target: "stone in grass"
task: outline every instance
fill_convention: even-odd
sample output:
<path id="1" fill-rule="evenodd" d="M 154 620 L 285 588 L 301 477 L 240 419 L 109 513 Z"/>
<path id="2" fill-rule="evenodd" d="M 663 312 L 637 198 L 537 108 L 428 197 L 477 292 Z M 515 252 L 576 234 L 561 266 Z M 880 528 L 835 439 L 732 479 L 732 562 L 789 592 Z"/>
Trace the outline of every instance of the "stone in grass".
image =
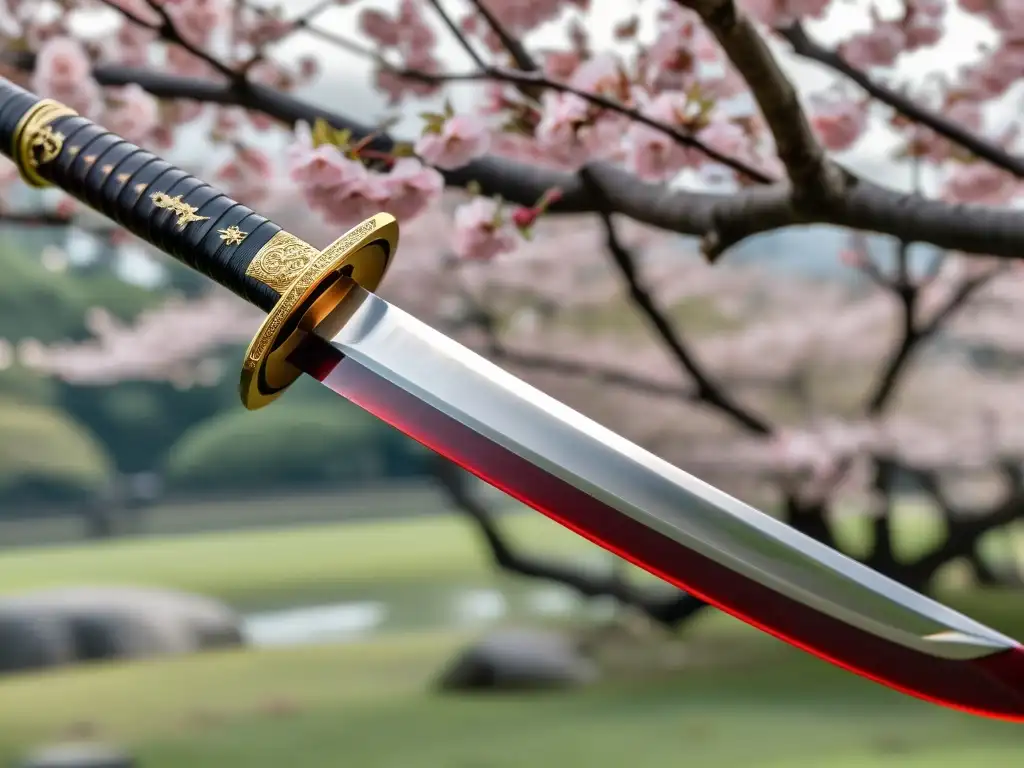
<path id="1" fill-rule="evenodd" d="M 533 629 L 503 629 L 491 633 L 458 654 L 442 672 L 437 684 L 442 691 L 506 690 L 511 691 L 555 689 L 578 687 L 592 682 L 598 678 L 597 668 L 580 650 L 572 639 L 558 632 Z"/>
<path id="2" fill-rule="evenodd" d="M 138 761 L 130 754 L 117 746 L 90 742 L 60 744 L 43 747 L 31 753 L 15 764 L 15 768 L 138 768 Z"/>
<path id="3" fill-rule="evenodd" d="M 75 644 L 64 620 L 57 616 L 36 612 L 26 606 L 12 606 L 6 610 L 0 608 L 0 673 L 11 671 L 27 670 L 69 663 L 76 659 Z"/>
<path id="4" fill-rule="evenodd" d="M 185 653 L 244 643 L 241 619 L 226 606 L 206 597 L 156 588 L 117 586 L 89 586 L 46 590 L 0 599 L 0 673 L 81 662 Z"/>

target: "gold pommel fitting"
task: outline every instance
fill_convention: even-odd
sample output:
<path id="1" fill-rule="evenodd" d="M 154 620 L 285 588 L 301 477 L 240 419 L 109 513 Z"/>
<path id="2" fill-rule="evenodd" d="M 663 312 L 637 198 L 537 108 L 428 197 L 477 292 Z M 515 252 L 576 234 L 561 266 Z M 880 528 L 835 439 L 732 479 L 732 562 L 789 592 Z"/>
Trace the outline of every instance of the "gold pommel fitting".
<path id="1" fill-rule="evenodd" d="M 51 123 L 58 118 L 78 115 L 76 111 L 59 102 L 45 98 L 28 110 L 19 121 L 15 129 L 12 142 L 12 157 L 24 182 L 32 187 L 41 188 L 49 186 L 49 182 L 41 177 L 38 170 L 40 166 L 53 161 L 59 155 L 63 148 L 65 136 L 52 128 Z"/>
<path id="2" fill-rule="evenodd" d="M 280 293 L 280 298 L 249 345 L 241 373 L 240 394 L 244 406 L 252 411 L 263 407 L 278 397 L 303 373 L 288 362 L 288 357 L 308 333 L 312 333 L 344 300 L 353 282 L 369 291 L 376 291 L 388 268 L 398 243 L 398 224 L 394 217 L 386 213 L 378 213 L 355 227 L 321 251 L 289 233 L 280 230 L 259 250 L 245 273 Z"/>

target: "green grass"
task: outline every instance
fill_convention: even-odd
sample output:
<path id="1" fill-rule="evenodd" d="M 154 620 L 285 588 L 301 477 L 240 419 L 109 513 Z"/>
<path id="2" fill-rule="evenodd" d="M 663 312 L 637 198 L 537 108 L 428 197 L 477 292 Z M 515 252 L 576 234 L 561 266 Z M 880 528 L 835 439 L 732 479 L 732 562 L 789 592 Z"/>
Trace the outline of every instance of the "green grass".
<path id="1" fill-rule="evenodd" d="M 143 768 L 324 768 L 345 765 L 372 768 L 648 767 L 685 764 L 709 768 L 934 768 L 1020 764 L 1024 757 L 1024 730 L 1019 726 L 973 718 L 910 699 L 824 664 L 718 614 L 705 614 L 687 632 L 693 666 L 679 672 L 609 682 L 583 692 L 530 697 L 455 698 L 432 695 L 429 683 L 447 659 L 469 638 L 455 632 L 393 635 L 351 645 L 273 650 L 247 650 L 46 672 L 0 680 L 0 766 L 33 744 L 84 733 L 128 743 L 141 755 Z M 88 582 L 150 583 L 199 591 L 242 602 L 388 583 L 477 583 L 494 577 L 470 524 L 457 516 L 131 540 L 99 545 L 14 551 L 0 554 L 0 591 L 11 593 L 36 587 Z M 517 541 L 548 553 L 582 554 L 594 548 L 534 514 L 503 519 Z M 950 602 L 978 619 L 1017 636 L 1024 636 L 1024 616 L 1017 593 L 955 596 Z M 899 541 L 906 551 L 925 548 L 938 531 L 919 510 L 909 506 L 900 514 Z M 852 546 L 863 542 L 863 524 L 852 519 L 842 527 Z"/>
<path id="2" fill-rule="evenodd" d="M 422 582 L 472 584 L 492 584 L 495 574 L 471 522 L 457 514 L 294 527 L 121 539 L 108 542 L 0 551 L 0 595 L 33 589 L 84 583 L 98 584 L 127 583 L 152 585 L 201 592 L 239 605 L 328 597 L 370 584 L 380 587 Z M 597 548 L 537 514 L 530 512 L 505 516 L 500 522 L 515 543 L 531 551 L 563 555 L 597 555 Z M 931 546 L 942 534 L 939 526 L 920 505 L 908 502 L 897 516 L 897 551 L 910 558 Z M 866 546 L 869 521 L 847 516 L 838 529 L 845 546 L 856 552 Z M 990 544 L 997 554 L 1005 551 L 1009 538 L 995 536 Z"/>
<path id="3" fill-rule="evenodd" d="M 360 522 L 292 528 L 206 534 L 193 536 L 125 539 L 89 546 L 65 546 L 0 552 L 0 594 L 86 582 L 93 584 L 126 583 L 154 585 L 201 592 L 237 603 L 277 597 L 326 595 L 363 584 L 478 581 L 490 577 L 492 570 L 469 522 L 460 517 L 443 516 L 380 522 Z M 507 520 L 507 527 L 517 540 L 543 541 L 543 551 L 582 552 L 596 548 L 538 515 L 529 514 Z"/>
<path id="4" fill-rule="evenodd" d="M 665 765 L 806 767 L 1015 765 L 1024 759 L 1024 733 L 1019 726 L 974 718 L 910 699 L 847 674 L 750 631 L 732 648 L 733 662 L 689 669 L 657 680 L 608 683 L 583 692 L 539 696 L 443 697 L 430 693 L 431 678 L 466 637 L 450 634 L 413 635 L 348 646 L 225 653 L 29 676 L 0 683 L 0 761 L 7 761 L 29 745 L 83 731 L 129 744 L 139 752 L 146 768 L 220 768 L 224 766 L 314 768 L 341 765 L 421 768 L 551 766 L 658 768 Z M 694 642 L 708 647 L 719 643 L 712 629 Z"/>
<path id="5" fill-rule="evenodd" d="M 146 509 L 141 524 L 147 535 L 167 536 L 301 525 L 329 524 L 357 520 L 381 520 L 438 514 L 452 511 L 450 505 L 435 483 L 420 478 L 361 488 L 325 489 L 299 493 L 294 492 L 254 493 L 247 496 L 236 494 L 221 499 L 172 499 Z M 86 533 L 83 518 L 72 515 L 0 519 L 0 549 L 81 542 Z"/>

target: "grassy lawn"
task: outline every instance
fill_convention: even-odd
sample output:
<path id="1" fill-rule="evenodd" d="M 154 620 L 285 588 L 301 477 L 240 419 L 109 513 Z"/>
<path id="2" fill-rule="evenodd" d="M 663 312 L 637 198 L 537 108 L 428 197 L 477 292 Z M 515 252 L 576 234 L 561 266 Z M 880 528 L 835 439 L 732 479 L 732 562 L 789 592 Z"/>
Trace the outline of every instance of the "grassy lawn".
<path id="1" fill-rule="evenodd" d="M 370 486 L 312 490 L 301 493 L 280 491 L 260 494 L 228 495 L 221 498 L 168 499 L 145 510 L 141 524 L 146 535 L 169 536 L 252 529 L 338 523 L 359 520 L 383 520 L 450 512 L 450 505 L 435 483 L 421 478 Z M 68 515 L 0 519 L 0 549 L 82 542 L 86 534 L 86 528 L 82 517 Z"/>
<path id="2" fill-rule="evenodd" d="M 661 768 L 665 765 L 802 767 L 911 766 L 1017 765 L 1024 759 L 1024 731 L 1017 725 L 972 718 L 904 697 L 842 672 L 754 633 L 746 633 L 733 663 L 694 668 L 659 680 L 610 683 L 579 693 L 458 699 L 430 694 L 430 679 L 465 637 L 446 634 L 412 635 L 338 647 L 236 652 L 29 676 L 0 683 L 0 763 L 5 764 L 28 745 L 84 730 L 131 745 L 142 756 L 144 768 L 278 768 L 316 768 L 332 766 L 452 768 L 550 766 Z M 715 630 L 702 631 L 694 643 L 715 643 Z"/>
<path id="3" fill-rule="evenodd" d="M 462 517 L 442 516 L 379 522 L 357 522 L 278 529 L 115 540 L 109 543 L 14 550 L 0 553 L 0 595 L 36 588 L 81 583 L 128 583 L 157 585 L 201 592 L 242 604 L 258 599 L 292 595 L 315 598 L 368 583 L 449 582 L 478 582 L 491 578 L 492 571 L 471 525 Z M 597 548 L 541 517 L 532 513 L 507 520 L 507 527 L 516 540 L 539 542 L 545 551 L 593 553 Z"/>
<path id="4" fill-rule="evenodd" d="M 910 699 L 845 673 L 719 615 L 707 614 L 688 630 L 689 650 L 700 663 L 671 675 L 606 683 L 581 693 L 456 699 L 431 695 L 429 681 L 468 636 L 456 633 L 397 634 L 351 645 L 241 651 L 49 672 L 0 680 L 0 766 L 30 745 L 84 731 L 131 744 L 143 758 L 142 768 L 323 768 L 347 765 L 369 768 L 508 768 L 514 766 L 663 767 L 667 764 L 755 768 L 929 768 L 1018 765 L 1024 760 L 1024 728 L 973 718 Z M 475 529 L 457 516 L 128 540 L 99 545 L 11 551 L 0 554 L 0 591 L 9 593 L 42 586 L 82 583 L 148 583 L 200 591 L 243 603 L 280 595 L 314 595 L 376 583 L 485 583 L 495 577 L 475 538 Z M 502 520 L 518 542 L 548 552 L 583 555 L 595 549 L 532 513 Z M 953 596 L 952 602 L 972 616 L 1024 638 L 1024 616 L 1017 593 Z M 936 531 L 917 509 L 900 515 L 900 545 L 907 551 L 926 547 Z M 842 532 L 854 546 L 863 539 L 863 525 L 851 519 Z"/>
<path id="5" fill-rule="evenodd" d="M 155 585 L 201 592 L 241 605 L 291 599 L 312 600 L 354 590 L 371 583 L 377 587 L 424 582 L 470 584 L 491 584 L 496 577 L 471 523 L 459 515 L 423 517 L 182 535 L 167 535 L 115 540 L 109 542 L 15 549 L 0 552 L 0 595 L 37 588 L 86 583 L 127 583 Z M 601 550 L 533 512 L 505 516 L 500 522 L 515 543 L 534 552 L 599 557 Z M 941 532 L 938 526 L 919 505 L 908 503 L 897 517 L 896 548 L 908 557 L 928 548 Z M 844 516 L 839 532 L 844 544 L 854 552 L 866 546 L 869 521 Z M 1006 549 L 1006 536 L 990 542 L 997 552 Z"/>

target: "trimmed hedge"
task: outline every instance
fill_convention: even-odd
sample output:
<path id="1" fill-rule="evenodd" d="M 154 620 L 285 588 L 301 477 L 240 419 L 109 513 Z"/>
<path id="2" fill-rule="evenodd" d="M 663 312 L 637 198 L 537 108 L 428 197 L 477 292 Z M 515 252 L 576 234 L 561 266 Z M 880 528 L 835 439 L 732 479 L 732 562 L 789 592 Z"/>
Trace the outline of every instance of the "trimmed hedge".
<path id="1" fill-rule="evenodd" d="M 165 465 L 166 478 L 170 488 L 193 491 L 212 490 L 231 490 L 321 484 L 349 481 L 368 481 L 401 474 L 414 474 L 408 469 L 424 459 L 424 450 L 394 430 L 363 411 L 339 399 L 328 407 L 306 402 L 290 402 L 286 399 L 253 413 L 236 407 L 190 428 L 169 451 Z"/>
<path id="2" fill-rule="evenodd" d="M 103 492 L 108 488 L 113 472 L 112 462 L 105 449 L 86 429 L 62 412 L 43 406 L 4 401 L 0 405 L 0 499 L 4 499 L 2 516 L 10 516 L 12 502 L 27 501 L 62 502 L 88 498 Z"/>
<path id="3" fill-rule="evenodd" d="M 57 401 L 58 385 L 54 378 L 42 375 L 17 364 L 0 371 L 0 401 L 8 400 L 37 405 L 52 405 Z"/>

